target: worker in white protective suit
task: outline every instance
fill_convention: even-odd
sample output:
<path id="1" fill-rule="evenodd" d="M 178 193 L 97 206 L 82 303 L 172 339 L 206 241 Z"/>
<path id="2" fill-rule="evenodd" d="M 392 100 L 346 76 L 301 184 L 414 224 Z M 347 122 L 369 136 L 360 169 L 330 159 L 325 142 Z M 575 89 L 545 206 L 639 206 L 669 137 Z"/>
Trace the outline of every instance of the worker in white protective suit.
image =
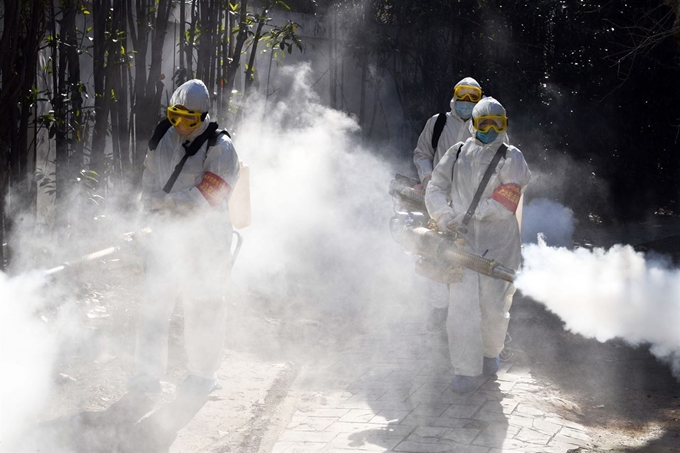
<path id="1" fill-rule="evenodd" d="M 424 192 L 432 177 L 433 170 L 447 150 L 456 143 L 463 142 L 473 134 L 472 125 L 470 120 L 474 106 L 482 97 L 482 89 L 479 83 L 472 77 L 465 77 L 455 85 L 453 95 L 450 101 L 450 112 L 436 114 L 429 119 L 419 137 L 413 159 L 421 182 L 420 187 L 416 187 Z M 427 280 L 427 291 L 431 309 L 427 319 L 426 330 L 432 333 L 440 331 L 447 317 L 448 309 L 448 288 L 446 284 Z"/>
<path id="2" fill-rule="evenodd" d="M 210 99 L 207 87 L 201 80 L 191 80 L 179 86 L 172 96 L 167 111 L 167 122 L 160 123 L 154 136 L 158 141 L 151 145 L 144 162 L 142 204 L 152 231 L 147 240 L 145 267 L 146 273 L 144 301 L 139 314 L 135 374 L 128 382 L 128 390 L 153 393 L 161 390 L 160 381 L 167 368 L 169 320 L 177 300 L 181 300 L 184 314 L 184 340 L 189 374 L 178 391 L 196 395 L 205 395 L 220 387 L 216 374 L 221 362 L 226 326 L 225 291 L 232 263 L 231 244 L 233 232 L 229 215 L 228 202 L 239 175 L 239 160 L 228 134 L 220 133 L 208 114 Z"/>
<path id="3" fill-rule="evenodd" d="M 525 160 L 519 149 L 503 143 L 502 139 L 508 123 L 505 109 L 496 99 L 488 97 L 481 100 L 473 109 L 472 120 L 475 135 L 461 144 L 451 147 L 436 167 L 425 196 L 428 212 L 437 223 L 438 229 L 443 232 L 468 231 L 463 235 L 469 251 L 501 263 L 509 268 L 518 270 L 521 258 L 519 225 L 515 214 L 522 194 L 530 181 L 531 175 Z M 503 348 L 509 321 L 509 311 L 515 290 L 513 284 L 465 269 L 461 283 L 450 284 L 449 309 L 456 316 L 449 316 L 446 322 L 451 360 L 456 375 L 452 383 L 452 390 L 462 393 L 473 391 L 479 381 L 476 377 L 482 374 L 493 377 L 499 368 L 499 356 Z M 484 175 L 491 166 L 490 177 L 485 187 L 479 189 Z M 475 207 L 473 200 L 478 189 L 481 195 Z"/>

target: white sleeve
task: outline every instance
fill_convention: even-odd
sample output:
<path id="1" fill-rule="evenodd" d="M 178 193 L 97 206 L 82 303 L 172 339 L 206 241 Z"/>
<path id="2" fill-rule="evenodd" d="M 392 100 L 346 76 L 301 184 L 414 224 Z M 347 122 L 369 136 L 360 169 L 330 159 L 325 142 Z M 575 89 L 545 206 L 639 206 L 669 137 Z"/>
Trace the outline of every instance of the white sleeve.
<path id="1" fill-rule="evenodd" d="M 432 147 L 431 141 L 435 123 L 438 115 L 434 115 L 427 122 L 418 139 L 417 146 L 414 151 L 414 155 L 413 160 L 415 165 L 421 182 L 428 176 L 432 176 L 433 170 L 433 162 L 435 154 L 435 151 Z"/>
<path id="2" fill-rule="evenodd" d="M 459 149 L 463 143 L 460 142 L 448 149 L 445 154 L 434 169 L 431 180 L 426 190 L 425 201 L 429 215 L 436 221 L 444 214 L 449 213 L 453 215 L 455 214 L 453 210 L 450 206 L 450 195 L 452 186 L 453 168 L 456 161 Z"/>

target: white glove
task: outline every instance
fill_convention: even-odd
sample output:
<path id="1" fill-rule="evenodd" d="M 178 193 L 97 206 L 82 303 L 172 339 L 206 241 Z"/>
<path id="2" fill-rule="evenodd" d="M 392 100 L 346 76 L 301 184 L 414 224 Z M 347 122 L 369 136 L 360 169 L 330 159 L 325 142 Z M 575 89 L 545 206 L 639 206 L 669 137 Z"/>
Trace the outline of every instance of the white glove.
<path id="1" fill-rule="evenodd" d="M 418 193 L 425 194 L 427 186 L 431 179 L 431 176 L 428 176 L 424 177 L 422 182 L 413 187 Z"/>
<path id="2" fill-rule="evenodd" d="M 465 217 L 466 213 L 464 212 L 456 215 L 453 219 L 449 225 L 449 231 L 465 234 L 468 228 L 467 226 L 463 225 L 463 221 Z"/>
<path id="3" fill-rule="evenodd" d="M 428 185 L 431 180 L 431 175 L 429 175 L 424 177 L 421 184 L 423 189 L 422 189 L 424 193 Z"/>
<path id="4" fill-rule="evenodd" d="M 171 203 L 171 198 L 167 196 L 167 195 L 163 190 L 151 193 L 145 198 L 144 203 L 145 209 L 151 211 L 155 211 L 163 209 Z"/>
<path id="5" fill-rule="evenodd" d="M 447 232 L 449 231 L 448 226 L 450 224 L 454 221 L 454 215 L 451 213 L 443 213 L 436 222 L 438 229 L 443 232 Z"/>
<path id="6" fill-rule="evenodd" d="M 453 220 L 452 223 L 454 223 L 458 225 L 463 226 L 463 221 L 465 217 L 466 213 L 464 211 L 463 213 L 457 214 Z"/>

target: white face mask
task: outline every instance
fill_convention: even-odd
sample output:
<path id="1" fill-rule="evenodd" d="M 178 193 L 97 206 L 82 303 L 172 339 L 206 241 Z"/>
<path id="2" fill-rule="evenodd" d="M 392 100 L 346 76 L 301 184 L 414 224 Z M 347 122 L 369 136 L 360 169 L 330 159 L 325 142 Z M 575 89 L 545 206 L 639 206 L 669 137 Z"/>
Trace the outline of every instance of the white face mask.
<path id="1" fill-rule="evenodd" d="M 469 119 L 472 115 L 473 108 L 476 104 L 472 102 L 466 101 L 455 101 L 454 107 L 457 115 L 461 118 L 465 120 Z"/>

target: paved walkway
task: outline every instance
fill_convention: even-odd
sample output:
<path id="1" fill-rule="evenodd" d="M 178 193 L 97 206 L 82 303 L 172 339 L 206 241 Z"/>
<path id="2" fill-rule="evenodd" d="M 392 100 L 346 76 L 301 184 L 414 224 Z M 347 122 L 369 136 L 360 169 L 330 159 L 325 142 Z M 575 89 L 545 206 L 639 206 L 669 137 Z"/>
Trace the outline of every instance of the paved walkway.
<path id="1" fill-rule="evenodd" d="M 361 337 L 346 346 L 335 362 L 313 367 L 298 378 L 294 390 L 298 396 L 297 409 L 287 427 L 279 436 L 273 448 L 274 453 L 332 452 L 339 453 L 377 451 L 400 452 L 439 452 L 484 453 L 523 452 L 562 453 L 592 445 L 587 430 L 574 420 L 579 409 L 536 385 L 529 369 L 503 362 L 497 379 L 481 379 L 477 391 L 463 397 L 447 389 L 453 376 L 444 335 L 427 335 L 422 332 L 422 324 L 394 324 L 382 334 Z"/>

